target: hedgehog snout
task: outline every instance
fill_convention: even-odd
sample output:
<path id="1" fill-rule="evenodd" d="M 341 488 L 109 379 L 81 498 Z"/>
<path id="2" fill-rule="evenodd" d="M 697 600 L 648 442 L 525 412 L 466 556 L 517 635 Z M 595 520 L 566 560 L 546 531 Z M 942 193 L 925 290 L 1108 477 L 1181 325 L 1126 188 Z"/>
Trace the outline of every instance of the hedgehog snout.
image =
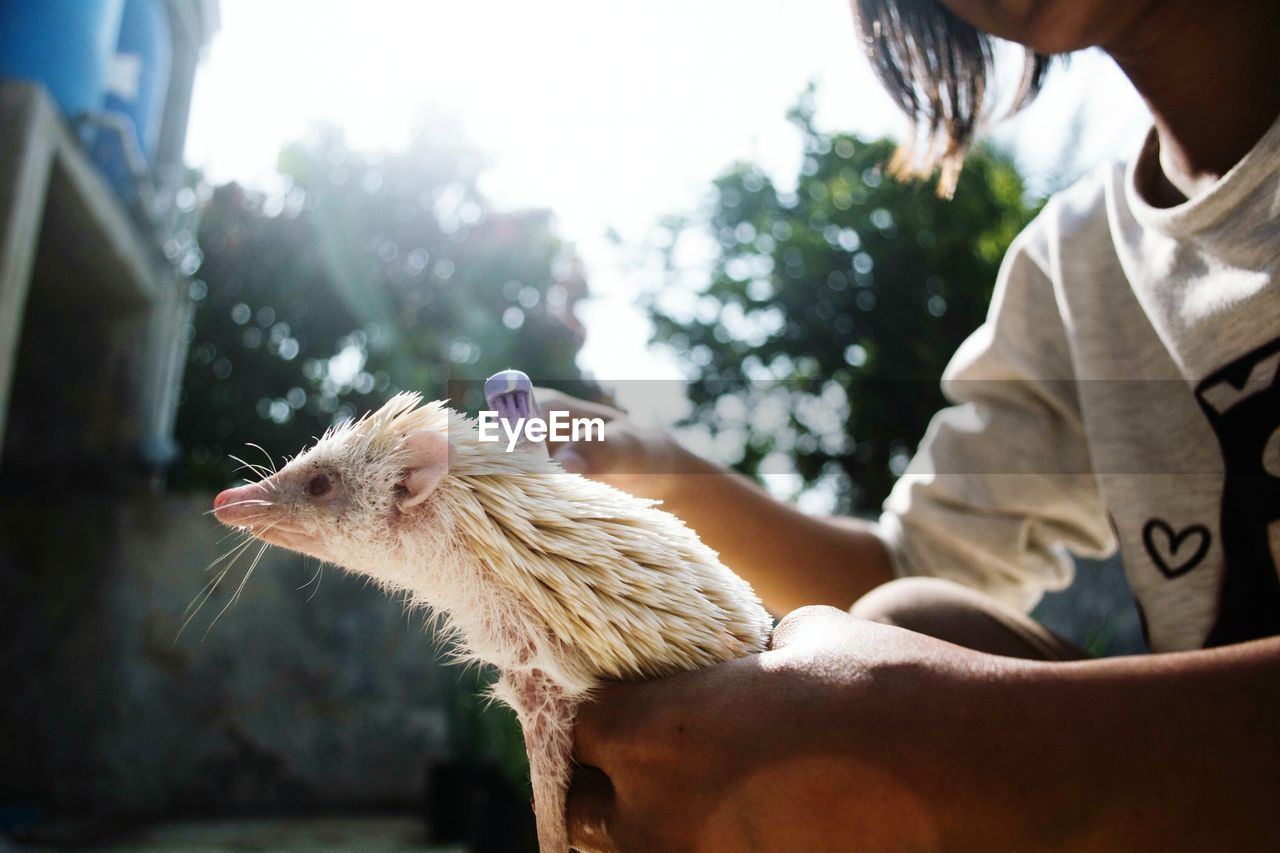
<path id="1" fill-rule="evenodd" d="M 263 518 L 274 504 L 272 492 L 267 482 L 257 482 L 222 491 L 214 498 L 214 515 L 223 524 L 236 527 L 250 526 L 254 521 Z"/>

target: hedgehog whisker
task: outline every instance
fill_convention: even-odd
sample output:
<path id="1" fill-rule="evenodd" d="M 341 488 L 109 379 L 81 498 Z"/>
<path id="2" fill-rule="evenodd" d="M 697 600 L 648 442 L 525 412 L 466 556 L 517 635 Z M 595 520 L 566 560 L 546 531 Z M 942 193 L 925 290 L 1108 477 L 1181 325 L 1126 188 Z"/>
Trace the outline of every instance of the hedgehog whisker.
<path id="1" fill-rule="evenodd" d="M 254 569 L 270 544 L 264 542 L 252 561 L 236 591 L 229 599 L 212 621 L 203 635 L 202 640 L 206 638 L 219 620 L 238 599 Z M 221 574 L 225 575 L 236 561 L 231 561 Z M 243 554 L 248 548 L 246 547 L 239 552 Z M 271 529 L 270 526 L 261 532 Z"/>
<path id="2" fill-rule="evenodd" d="M 234 546 L 205 569 L 206 573 L 220 562 L 229 557 L 233 557 L 214 577 L 209 580 L 188 605 L 183 614 L 183 622 L 175 636 L 174 643 L 180 638 L 190 623 L 212 596 L 218 586 L 236 562 L 248 549 L 254 541 L 252 535 L 246 534 L 244 540 Z"/>
<path id="3" fill-rule="evenodd" d="M 240 463 L 236 471 L 247 469 L 252 472 L 259 475 L 260 479 L 269 475 L 269 471 L 265 467 L 258 464 L 248 462 L 233 454 L 228 454 L 228 457 L 232 460 Z"/>
<path id="4" fill-rule="evenodd" d="M 229 603 L 234 604 L 238 601 L 248 581 L 262 557 L 270 546 L 269 543 L 264 542 L 252 561 L 234 595 Z"/>
<path id="5" fill-rule="evenodd" d="M 323 571 L 325 563 L 322 559 L 318 563 L 316 571 L 309 582 L 297 588 L 300 590 L 310 586 L 312 582 L 315 582 L 315 588 L 305 601 L 310 602 L 318 592 L 323 578 Z"/>
<path id="6" fill-rule="evenodd" d="M 205 511 L 203 515 L 211 515 L 222 509 L 230 507 L 254 505 L 263 506 L 273 506 L 274 502 L 261 499 L 245 499 L 243 500 L 224 504 L 218 507 Z"/>
<path id="7" fill-rule="evenodd" d="M 247 526 L 243 528 L 241 532 L 243 532 L 251 536 L 256 535 L 252 529 L 252 522 L 257 519 L 265 517 L 267 513 L 258 513 L 244 518 L 243 520 Z"/>
<path id="8" fill-rule="evenodd" d="M 239 599 L 248 581 L 265 552 L 270 547 L 269 543 L 264 542 L 251 562 L 235 592 L 215 617 L 206 630 L 204 637 L 206 638 L 218 621 Z"/>
<path id="9" fill-rule="evenodd" d="M 239 457 L 232 454 L 228 454 L 229 458 L 240 463 L 240 467 L 235 470 L 247 469 L 258 475 L 261 481 L 267 480 L 272 476 L 272 472 L 262 465 L 248 462 Z"/>
<path id="10" fill-rule="evenodd" d="M 249 544 L 254 538 L 252 532 L 245 530 L 236 531 L 244 538 L 232 546 L 228 551 L 217 558 L 202 570 L 207 573 L 220 563 L 225 560 L 238 550 Z"/>
<path id="11" fill-rule="evenodd" d="M 265 482 L 266 475 L 259 469 L 242 462 L 241 464 L 234 469 L 232 473 L 236 473 L 247 469 L 259 476 L 259 480 L 255 481 L 245 477 L 245 482 Z M 237 457 L 231 457 L 234 459 Z"/>
<path id="12" fill-rule="evenodd" d="M 254 443 L 246 443 L 246 446 L 256 449 L 262 453 L 266 459 L 273 475 L 278 473 L 278 469 L 276 467 L 271 454 L 259 445 Z"/>
<path id="13" fill-rule="evenodd" d="M 234 528 L 215 541 L 215 545 L 220 545 L 225 541 L 230 538 L 237 535 L 244 535 L 246 531 Z"/>
<path id="14" fill-rule="evenodd" d="M 256 519 L 264 517 L 266 513 L 259 513 L 243 519 L 247 526 L 234 528 L 231 532 L 221 537 L 215 544 L 219 545 L 229 537 L 237 534 L 252 538 L 254 534 L 251 523 Z M 206 567 L 204 571 L 207 571 L 218 562 L 216 561 Z"/>

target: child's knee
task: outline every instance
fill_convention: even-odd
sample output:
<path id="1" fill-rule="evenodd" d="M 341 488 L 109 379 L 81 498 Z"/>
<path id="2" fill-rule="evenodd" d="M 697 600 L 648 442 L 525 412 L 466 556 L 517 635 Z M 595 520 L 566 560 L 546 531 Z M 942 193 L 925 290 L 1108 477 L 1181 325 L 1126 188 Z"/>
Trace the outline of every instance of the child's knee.
<path id="1" fill-rule="evenodd" d="M 950 581 L 932 577 L 911 577 L 898 579 L 882 585 L 863 596 L 851 609 L 852 616 L 892 625 L 979 651 L 1022 658 L 1049 660 L 1072 660 L 1088 656 L 1083 650 L 1049 632 L 1024 613 L 1017 611 L 981 592 Z"/>
<path id="2" fill-rule="evenodd" d="M 967 601 L 966 590 L 954 582 L 932 577 L 904 577 L 880 585 L 866 594 L 855 603 L 850 611 L 853 616 L 931 634 L 922 627 L 936 620 L 942 612 L 972 607 L 972 603 Z"/>

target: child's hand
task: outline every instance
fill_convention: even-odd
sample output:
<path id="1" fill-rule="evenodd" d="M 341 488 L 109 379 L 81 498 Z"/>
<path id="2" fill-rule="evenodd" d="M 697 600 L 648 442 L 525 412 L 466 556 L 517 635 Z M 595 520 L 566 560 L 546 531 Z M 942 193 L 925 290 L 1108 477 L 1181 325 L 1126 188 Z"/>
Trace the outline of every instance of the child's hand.
<path id="1" fill-rule="evenodd" d="M 570 793 L 568 814 L 571 841 L 584 851 L 763 851 L 931 848 L 939 844 L 939 823 L 954 817 L 947 809 L 972 807 L 972 801 L 950 789 L 964 781 L 950 771 L 954 755 L 938 747 L 959 740 L 981 741 L 970 726 L 956 727 L 951 711 L 966 711 L 967 694 L 954 688 L 992 659 L 906 630 L 857 619 L 835 608 L 811 607 L 794 612 L 778 626 L 769 652 L 651 682 L 607 686 L 579 710 L 575 742 L 579 767 Z M 984 756 L 963 754 L 961 768 L 981 767 Z M 945 809 L 927 801 L 943 787 Z M 990 817 L 975 810 L 971 818 L 981 823 Z"/>
<path id="2" fill-rule="evenodd" d="M 630 422 L 625 413 L 605 405 L 589 402 L 547 388 L 535 388 L 535 396 L 545 417 L 552 411 L 568 411 L 570 418 L 600 418 L 605 422 L 604 441 L 583 441 L 548 445 L 552 456 L 568 472 L 581 474 L 637 495 L 655 499 L 666 499 L 678 482 L 676 475 L 682 470 L 685 451 L 665 432 L 658 430 L 641 430 Z"/>

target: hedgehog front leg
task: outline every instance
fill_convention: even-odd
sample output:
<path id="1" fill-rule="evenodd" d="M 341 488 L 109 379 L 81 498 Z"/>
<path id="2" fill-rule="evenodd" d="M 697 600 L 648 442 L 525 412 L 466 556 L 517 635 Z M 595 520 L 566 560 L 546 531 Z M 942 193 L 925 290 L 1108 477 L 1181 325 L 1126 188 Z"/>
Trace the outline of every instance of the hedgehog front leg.
<path id="1" fill-rule="evenodd" d="M 564 689 L 535 670 L 529 674 L 511 674 L 504 676 L 498 687 L 498 695 L 515 709 L 522 728 L 529 761 L 534 810 L 541 853 L 569 853 L 565 808 L 572 756 L 573 721 L 578 702 L 568 696 Z"/>
<path id="2" fill-rule="evenodd" d="M 526 733 L 526 749 L 529 757 L 534 810 L 541 853 L 569 853 L 566 817 L 566 798 L 569 779 L 572 748 L 571 717 L 558 719 L 545 718 Z"/>

